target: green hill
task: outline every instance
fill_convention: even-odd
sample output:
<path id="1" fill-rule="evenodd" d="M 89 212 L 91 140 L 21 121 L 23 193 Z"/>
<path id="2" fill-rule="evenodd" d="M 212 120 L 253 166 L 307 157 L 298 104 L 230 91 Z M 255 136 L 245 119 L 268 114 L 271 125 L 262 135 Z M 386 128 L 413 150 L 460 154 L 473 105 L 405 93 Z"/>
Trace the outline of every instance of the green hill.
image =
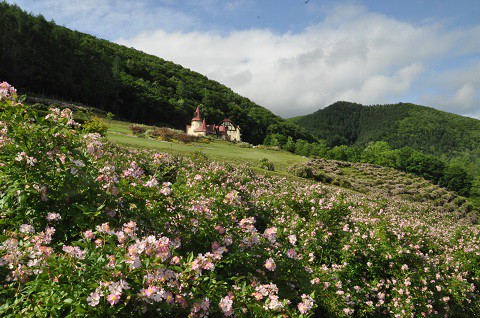
<path id="1" fill-rule="evenodd" d="M 480 121 L 475 119 L 440 111 L 432 108 L 406 103 L 401 103 L 388 105 L 366 106 L 359 104 L 347 102 L 338 102 L 309 115 L 297 117 L 290 119 L 305 128 L 319 138 L 327 141 L 330 146 L 344 145 L 353 146 L 364 146 L 370 142 L 385 141 L 393 148 L 400 148 L 408 146 L 425 153 L 441 155 L 445 154 L 449 157 L 464 151 L 477 151 L 480 147 Z"/>
<path id="2" fill-rule="evenodd" d="M 257 144 L 262 142 L 268 132 L 277 132 L 297 138 L 313 140 L 312 136 L 266 109 L 235 93 L 230 89 L 197 73 L 157 57 L 59 26 L 52 22 L 47 22 L 43 16 L 33 16 L 23 11 L 17 6 L 0 2 L 0 69 L 3 80 L 13 83 L 21 92 L 70 101 L 80 102 L 115 114 L 122 118 L 137 122 L 160 125 L 165 125 L 181 129 L 189 122 L 196 107 L 201 103 L 204 116 L 211 122 L 218 122 L 227 116 L 242 127 L 242 138 L 251 143 Z"/>

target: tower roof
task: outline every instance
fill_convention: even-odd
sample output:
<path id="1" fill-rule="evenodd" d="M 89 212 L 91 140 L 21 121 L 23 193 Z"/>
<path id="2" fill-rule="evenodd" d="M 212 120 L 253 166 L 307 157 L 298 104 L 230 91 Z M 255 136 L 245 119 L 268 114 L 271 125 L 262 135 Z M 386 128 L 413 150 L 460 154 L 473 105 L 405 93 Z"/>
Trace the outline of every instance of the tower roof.
<path id="1" fill-rule="evenodd" d="M 192 121 L 201 121 L 202 119 L 201 113 L 199 107 L 198 105 L 194 114 L 194 118 L 192 118 Z"/>
<path id="2" fill-rule="evenodd" d="M 205 132 L 207 131 L 207 127 L 205 119 L 204 119 L 201 126 L 194 130 L 196 132 Z"/>

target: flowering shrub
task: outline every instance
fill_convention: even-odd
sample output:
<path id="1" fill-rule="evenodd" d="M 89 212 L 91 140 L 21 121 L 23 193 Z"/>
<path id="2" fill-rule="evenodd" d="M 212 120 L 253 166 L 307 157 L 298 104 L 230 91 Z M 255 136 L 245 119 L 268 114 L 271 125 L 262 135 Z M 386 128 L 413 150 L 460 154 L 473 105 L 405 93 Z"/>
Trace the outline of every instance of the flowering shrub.
<path id="1" fill-rule="evenodd" d="M 136 125 L 132 125 L 131 127 L 130 125 L 130 129 L 134 135 L 141 135 L 145 133 L 147 129 L 145 126 Z"/>
<path id="2" fill-rule="evenodd" d="M 174 130 L 169 128 L 164 127 L 160 128 L 155 127 L 151 130 L 146 132 L 148 133 L 147 134 L 154 138 L 165 141 L 177 141 L 185 143 L 189 143 L 199 141 L 200 137 L 196 136 L 188 135 L 184 132 L 178 130 Z"/>
<path id="3" fill-rule="evenodd" d="M 266 158 L 262 158 L 259 163 L 259 167 L 266 170 L 273 171 L 275 170 L 274 164 L 271 162 Z"/>
<path id="4" fill-rule="evenodd" d="M 97 133 L 103 136 L 105 136 L 108 130 L 108 127 L 105 121 L 101 118 L 97 116 L 92 116 L 89 120 L 82 125 L 83 130 L 87 133 Z"/>
<path id="5" fill-rule="evenodd" d="M 17 96 L 17 92 L 15 88 L 6 82 L 2 82 L 1 84 L 0 82 L 0 101 L 5 101 L 9 100 L 14 102 Z"/>
<path id="6" fill-rule="evenodd" d="M 255 174 L 248 168 L 151 152 L 121 148 L 107 143 L 97 134 L 84 134 L 67 111 L 51 110 L 49 116 L 41 117 L 18 102 L 9 85 L 3 84 L 0 123 L 0 271 L 0 316 L 14 317 L 21 313 L 30 316 L 119 316 L 172 317 L 238 316 L 242 317 L 377 316 L 407 317 L 428 316 L 468 317 L 478 315 L 480 244 L 479 227 L 455 225 L 449 216 L 399 205 L 394 199 L 381 205 L 365 197 L 307 181 L 297 182 Z"/>

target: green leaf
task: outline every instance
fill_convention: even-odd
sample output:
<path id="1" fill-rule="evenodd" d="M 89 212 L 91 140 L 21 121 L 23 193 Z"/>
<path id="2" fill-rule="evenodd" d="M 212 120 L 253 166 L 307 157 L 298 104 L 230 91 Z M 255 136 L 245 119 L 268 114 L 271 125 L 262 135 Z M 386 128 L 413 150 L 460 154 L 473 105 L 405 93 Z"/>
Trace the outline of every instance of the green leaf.
<path id="1" fill-rule="evenodd" d="M 26 193 L 22 193 L 18 198 L 18 202 L 21 206 L 22 205 L 26 202 L 28 197 Z"/>

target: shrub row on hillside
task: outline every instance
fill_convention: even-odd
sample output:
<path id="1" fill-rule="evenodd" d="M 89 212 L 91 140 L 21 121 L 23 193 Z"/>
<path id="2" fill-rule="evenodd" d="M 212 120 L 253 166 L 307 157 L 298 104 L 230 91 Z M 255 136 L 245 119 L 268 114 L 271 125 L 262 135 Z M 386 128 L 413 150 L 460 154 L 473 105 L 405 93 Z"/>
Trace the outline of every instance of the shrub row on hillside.
<path id="1" fill-rule="evenodd" d="M 164 127 L 159 128 L 154 126 L 153 129 L 149 129 L 147 126 L 137 125 L 133 125 L 129 127 L 133 134 L 140 137 L 149 137 L 157 139 L 164 141 L 178 141 L 184 143 L 189 143 L 198 141 L 202 139 L 201 137 L 186 134 L 185 132 Z M 206 139 L 208 142 L 208 138 L 203 138 Z"/>
<path id="2" fill-rule="evenodd" d="M 295 141 L 291 138 L 280 134 L 272 134 L 267 136 L 264 142 L 265 145 L 276 146 L 296 154 L 309 157 L 317 157 L 354 162 L 362 162 L 376 164 L 416 174 L 448 189 L 456 192 L 463 196 L 476 195 L 480 195 L 472 190 L 474 179 L 473 175 L 467 172 L 461 165 L 454 163 L 449 163 L 440 159 L 436 156 L 424 154 L 409 147 L 404 147 L 400 149 L 391 149 L 388 143 L 381 141 L 369 143 L 364 147 L 351 147 L 344 145 L 328 148 L 326 141 L 322 141 L 311 143 L 300 139 Z"/>

